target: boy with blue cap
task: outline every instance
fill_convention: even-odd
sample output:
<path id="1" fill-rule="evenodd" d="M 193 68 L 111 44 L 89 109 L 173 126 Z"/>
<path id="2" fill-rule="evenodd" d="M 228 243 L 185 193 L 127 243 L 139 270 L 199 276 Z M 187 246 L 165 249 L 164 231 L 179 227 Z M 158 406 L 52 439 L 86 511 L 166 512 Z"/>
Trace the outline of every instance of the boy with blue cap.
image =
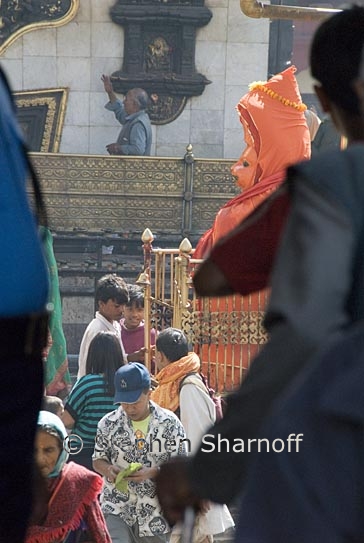
<path id="1" fill-rule="evenodd" d="M 105 484 L 101 499 L 102 508 L 110 534 L 113 543 L 134 543 L 140 541 L 151 543 L 168 543 L 171 528 L 164 518 L 156 495 L 155 480 L 159 471 L 159 466 L 173 456 L 185 455 L 188 450 L 188 443 L 184 429 L 178 418 L 171 411 L 162 408 L 150 400 L 151 386 L 151 378 L 147 369 L 142 363 L 131 363 L 119 368 L 115 374 L 115 395 L 114 402 L 120 406 L 102 418 L 98 425 L 93 458 L 93 468 L 105 478 Z M 137 463 L 141 465 L 133 474 L 125 478 L 127 484 L 123 488 L 118 484 L 122 471 Z"/>

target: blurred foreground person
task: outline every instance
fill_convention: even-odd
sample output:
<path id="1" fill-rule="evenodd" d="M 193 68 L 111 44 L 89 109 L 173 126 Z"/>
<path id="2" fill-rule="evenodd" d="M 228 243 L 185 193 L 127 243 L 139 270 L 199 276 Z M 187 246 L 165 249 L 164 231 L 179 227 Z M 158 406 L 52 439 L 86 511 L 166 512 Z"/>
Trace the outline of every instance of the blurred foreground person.
<path id="1" fill-rule="evenodd" d="M 43 384 L 42 352 L 47 343 L 47 322 L 46 309 L 48 290 L 48 280 L 46 264 L 43 256 L 37 222 L 28 200 L 26 189 L 26 178 L 30 174 L 33 187 L 36 215 L 45 223 L 45 211 L 38 182 L 31 166 L 16 119 L 10 91 L 4 75 L 0 69 L 0 168 L 1 174 L 0 189 L 1 195 L 0 218 L 0 249 L 1 253 L 0 282 L 0 390 L 1 411 L 0 428 L 1 433 L 0 458 L 2 473 L 0 488 L 0 543 L 23 543 L 31 504 L 34 439 L 37 418 L 41 403 Z"/>
<path id="2" fill-rule="evenodd" d="M 364 527 L 362 521 L 363 486 L 360 482 L 363 478 L 362 460 L 364 449 L 364 409 L 362 387 L 364 380 L 364 328 L 362 321 L 339 332 L 317 354 L 276 405 L 260 434 L 271 443 L 275 440 L 286 445 L 280 454 L 263 453 L 256 456 L 243 495 L 240 511 L 237 541 L 256 543 L 271 543 L 293 540 L 298 543 L 325 541 L 332 543 L 344 543 L 364 540 Z M 364 174 L 363 147 L 358 147 L 357 154 L 344 157 L 354 170 L 351 181 L 357 180 L 357 189 L 345 190 L 346 195 L 363 193 L 359 186 Z M 364 112 L 364 48 L 359 78 L 350 81 L 361 102 L 362 116 Z M 297 454 L 289 450 L 288 441 L 299 431 L 302 442 Z M 330 23 L 322 30 L 321 39 L 325 39 L 326 33 L 334 30 L 335 22 Z M 360 21 L 356 30 L 364 31 L 363 16 L 358 15 Z M 259 515 L 260 523 L 251 522 L 255 514 Z M 347 16 L 349 21 L 356 15 L 355 11 Z M 355 213 L 355 207 L 352 200 L 351 207 Z"/>
<path id="3" fill-rule="evenodd" d="M 323 23 L 316 32 L 311 47 L 311 72 L 317 82 L 315 89 L 324 111 L 329 112 L 341 133 L 348 138 L 347 151 L 332 151 L 288 169 L 288 180 L 281 192 L 266 203 L 231 235 L 214 248 L 209 258 L 194 277 L 197 290 L 216 294 L 229 290 L 244 292 L 260 283 L 267 284 L 280 233 L 269 231 L 269 221 L 281 212 L 283 203 L 290 210 L 288 220 L 275 261 L 271 282 L 272 292 L 265 323 L 271 338 L 253 363 L 239 391 L 229 398 L 227 411 L 223 421 L 209 430 L 209 447 L 201 446 L 194 459 L 179 466 L 166 465 L 161 471 L 158 487 L 158 493 L 166 514 L 172 520 L 179 520 L 186 505 L 198 506 L 200 498 L 208 498 L 220 502 L 229 502 L 243 490 L 251 459 L 256 448 L 250 452 L 237 454 L 232 448 L 235 438 L 247 442 L 258 437 L 263 421 L 272 410 L 275 402 L 305 368 L 311 357 L 330 335 L 364 318 L 364 300 L 360 294 L 364 288 L 364 145 L 364 121 L 360 114 L 359 101 L 353 89 L 353 81 L 358 78 L 361 52 L 364 42 L 364 8 L 354 7 L 335 15 Z M 246 240 L 246 233 L 254 231 L 253 224 L 259 230 L 252 234 L 270 239 L 270 259 L 260 260 L 259 275 L 255 275 L 254 268 L 244 268 L 252 238 Z M 230 450 L 217 446 L 224 437 L 230 444 Z M 231 250 L 232 239 L 235 245 L 235 258 Z M 205 287 L 209 277 L 213 284 Z"/>
<path id="4" fill-rule="evenodd" d="M 255 457 L 244 490 L 240 507 L 236 541 L 243 543 L 277 543 L 293 541 L 297 543 L 317 542 L 350 543 L 364 540 L 364 528 L 362 520 L 362 505 L 364 497 L 363 481 L 364 427 L 364 400 L 362 389 L 364 378 L 364 327 L 362 322 L 357 323 L 334 340 L 330 340 L 327 348 L 312 359 L 304 372 L 296 380 L 270 416 L 259 435 L 261 450 Z"/>

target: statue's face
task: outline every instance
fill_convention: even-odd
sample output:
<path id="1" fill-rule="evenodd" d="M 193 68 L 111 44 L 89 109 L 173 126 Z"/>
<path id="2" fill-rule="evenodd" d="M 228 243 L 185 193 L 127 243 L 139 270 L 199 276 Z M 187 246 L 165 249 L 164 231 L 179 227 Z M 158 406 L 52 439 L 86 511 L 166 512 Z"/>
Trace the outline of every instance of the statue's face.
<path id="1" fill-rule="evenodd" d="M 255 147 L 253 138 L 248 128 L 244 123 L 245 127 L 244 132 L 244 138 L 246 143 L 246 147 L 238 161 L 231 167 L 231 173 L 235 178 L 238 185 L 244 190 L 245 190 L 253 186 L 256 180 L 258 161 L 257 153 Z"/>

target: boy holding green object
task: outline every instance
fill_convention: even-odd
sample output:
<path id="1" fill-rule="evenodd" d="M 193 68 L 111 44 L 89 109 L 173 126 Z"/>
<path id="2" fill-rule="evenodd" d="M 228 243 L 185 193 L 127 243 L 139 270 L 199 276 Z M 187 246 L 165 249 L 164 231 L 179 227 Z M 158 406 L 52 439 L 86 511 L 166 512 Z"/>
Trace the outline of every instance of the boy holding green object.
<path id="1" fill-rule="evenodd" d="M 162 408 L 150 400 L 151 386 L 150 374 L 142 363 L 130 363 L 119 368 L 115 375 L 115 395 L 114 402 L 119 405 L 118 409 L 108 414 L 99 421 L 95 442 L 95 449 L 93 457 L 93 468 L 105 478 L 105 484 L 101 499 L 101 504 L 111 538 L 113 543 L 168 543 L 171 529 L 163 515 L 156 495 L 155 480 L 159 471 L 159 466 L 173 456 L 184 455 L 188 452 L 188 441 L 182 425 L 177 417 L 170 411 Z"/>

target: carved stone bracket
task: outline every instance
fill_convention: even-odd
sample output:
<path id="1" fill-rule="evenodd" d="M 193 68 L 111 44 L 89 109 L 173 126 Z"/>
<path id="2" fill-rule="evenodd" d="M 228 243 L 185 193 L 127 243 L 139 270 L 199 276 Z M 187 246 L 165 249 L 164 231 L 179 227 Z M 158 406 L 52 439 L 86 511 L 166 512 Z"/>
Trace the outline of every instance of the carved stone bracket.
<path id="1" fill-rule="evenodd" d="M 79 5 L 79 0 L 2 0 L 0 3 L 0 55 L 19 37 L 25 33 L 38 28 L 45 27 L 59 26 L 65 24 L 71 20 L 77 12 Z"/>
<path id="2" fill-rule="evenodd" d="M 153 102 L 148 111 L 152 121 L 156 124 L 171 122 L 182 112 L 188 97 L 201 95 L 209 81 L 205 76 L 197 72 L 195 66 L 195 50 L 196 28 L 207 25 L 212 16 L 211 11 L 203 5 L 203 0 L 168 0 L 161 2 L 153 0 L 119 0 L 110 11 L 112 21 L 125 27 L 124 48 L 124 59 L 122 69 L 113 73 L 111 77 L 115 91 L 123 94 L 134 87 L 142 87 L 150 94 L 155 94 L 159 97 Z"/>

